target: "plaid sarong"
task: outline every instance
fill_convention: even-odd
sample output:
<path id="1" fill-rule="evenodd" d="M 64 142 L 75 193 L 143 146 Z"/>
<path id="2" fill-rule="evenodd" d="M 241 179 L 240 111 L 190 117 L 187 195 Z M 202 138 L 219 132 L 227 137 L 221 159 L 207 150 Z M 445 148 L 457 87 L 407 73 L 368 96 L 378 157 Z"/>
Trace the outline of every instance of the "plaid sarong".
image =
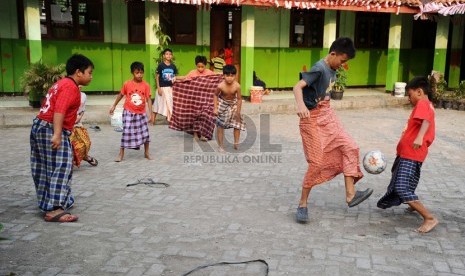
<path id="1" fill-rule="evenodd" d="M 418 200 L 418 196 L 414 193 L 419 182 L 421 170 L 422 162 L 401 158 L 398 155 L 391 169 L 392 175 L 391 180 L 386 193 L 377 203 L 377 207 L 384 209 L 400 205 L 400 204 Z"/>
<path id="2" fill-rule="evenodd" d="M 364 176 L 360 169 L 359 158 L 359 147 L 349 135 L 345 131 L 342 125 L 333 110 L 330 108 L 329 101 L 320 101 L 315 109 L 310 110 L 310 116 L 306 118 L 301 119 L 299 124 L 305 156 L 308 164 L 308 169 L 303 181 L 303 188 L 310 188 L 316 185 L 330 180 L 342 172 L 346 176 L 350 176 L 354 177 L 354 184 Z"/>
<path id="3" fill-rule="evenodd" d="M 81 161 L 87 158 L 89 150 L 90 150 L 91 142 L 86 128 L 78 126 L 75 126 L 69 138 L 73 148 L 74 157 L 73 160 L 74 166 L 75 164 L 78 168 L 80 165 Z"/>
<path id="4" fill-rule="evenodd" d="M 150 142 L 147 116 L 145 113 L 141 114 L 136 114 L 124 109 L 122 115 L 123 129 L 121 141 L 121 148 L 134 149 L 139 150 L 140 146 Z"/>
<path id="5" fill-rule="evenodd" d="M 228 101 L 219 96 L 218 99 L 219 103 L 218 110 L 218 116 L 216 120 L 216 125 L 225 129 L 231 128 L 238 129 L 245 131 L 245 124 L 241 114 L 240 122 L 236 120 L 237 104 L 237 98 L 232 101 Z"/>
<path id="6" fill-rule="evenodd" d="M 212 139 L 213 133 L 215 126 L 213 112 L 214 105 L 213 100 L 213 96 L 217 89 L 218 85 L 222 80 L 224 76 L 216 74 L 214 75 L 198 77 L 188 81 L 182 82 L 176 82 L 173 86 L 173 112 L 169 128 L 180 131 L 184 131 L 191 134 L 195 132 L 208 139 Z"/>
<path id="7" fill-rule="evenodd" d="M 62 139 L 60 147 L 56 150 L 52 149 L 51 141 L 53 134 L 53 125 L 45 121 L 35 118 L 31 129 L 30 138 L 30 142 L 31 150 L 30 154 L 31 170 L 32 176 L 35 186 L 39 208 L 45 212 L 60 208 L 67 210 L 74 204 L 74 199 L 72 195 L 70 186 L 72 177 L 73 157 L 72 147 L 69 140 L 70 131 L 63 130 L 61 138 Z"/>

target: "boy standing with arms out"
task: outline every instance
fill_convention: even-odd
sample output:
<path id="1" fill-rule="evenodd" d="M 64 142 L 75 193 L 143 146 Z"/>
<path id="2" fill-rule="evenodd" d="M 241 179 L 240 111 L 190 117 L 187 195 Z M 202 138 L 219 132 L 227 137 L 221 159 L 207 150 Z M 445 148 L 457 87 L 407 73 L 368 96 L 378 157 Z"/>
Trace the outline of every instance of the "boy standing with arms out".
<path id="1" fill-rule="evenodd" d="M 377 203 L 378 207 L 384 209 L 404 203 L 409 205 L 411 211 L 416 211 L 422 216 L 424 220 L 421 226 L 415 230 L 421 233 L 426 233 L 430 231 L 438 224 L 438 220 L 433 216 L 419 200 L 417 195 L 414 193 L 420 178 L 421 167 L 428 153 L 428 149 L 435 137 L 435 113 L 433 105 L 429 100 L 432 96 L 432 91 L 427 77 L 415 77 L 407 84 L 406 89 L 408 92 L 409 100 L 413 107 L 413 109 L 397 146 L 397 156 L 392 168 L 392 177 L 386 193 Z"/>
<path id="2" fill-rule="evenodd" d="M 153 111 L 154 115 L 153 121 L 155 124 L 156 115 L 161 114 L 166 117 L 170 122 L 173 108 L 173 97 L 172 86 L 176 79 L 175 77 L 178 73 L 176 66 L 172 62 L 173 55 L 171 49 L 167 48 L 162 51 L 163 61 L 157 66 L 155 79 L 156 77 L 157 92 L 158 94 L 155 99 Z"/>
<path id="3" fill-rule="evenodd" d="M 328 55 L 323 59 L 319 61 L 307 72 L 302 73 L 302 79 L 295 85 L 293 89 L 297 107 L 297 113 L 300 118 L 300 128 L 305 156 L 308 163 L 308 169 L 304 178 L 300 201 L 297 209 L 296 220 L 301 223 L 308 222 L 308 214 L 307 201 L 311 190 L 314 186 L 329 181 L 340 173 L 344 174 L 346 194 L 346 201 L 349 207 L 353 207 L 364 201 L 372 194 L 373 190 L 355 191 L 355 183 L 363 177 L 359 162 L 359 147 L 345 131 L 335 113 L 330 107 L 330 94 L 336 78 L 336 70 L 347 61 L 355 57 L 355 49 L 351 38 L 338 38 L 332 43 Z"/>
<path id="4" fill-rule="evenodd" d="M 152 110 L 152 106 L 150 88 L 147 82 L 143 81 L 144 69 L 144 65 L 140 62 L 133 62 L 131 65 L 131 71 L 133 75 L 133 79 L 125 82 L 113 105 L 110 110 L 110 115 L 113 115 L 115 109 L 120 100 L 124 97 L 126 97 L 123 108 L 124 108 L 122 117 L 123 125 L 123 129 L 121 141 L 121 145 L 119 155 L 115 160 L 115 162 L 119 162 L 123 160 L 124 156 L 124 149 L 126 148 L 138 150 L 143 143 L 144 147 L 144 157 L 150 160 L 149 145 L 150 140 L 148 126 L 153 120 L 154 115 L 150 114 L 150 118 L 148 122 L 145 106 L 147 103 L 149 111 Z"/>
<path id="5" fill-rule="evenodd" d="M 214 94 L 214 113 L 217 117 L 216 121 L 217 127 L 217 140 L 220 152 L 224 152 L 224 146 L 223 142 L 224 138 L 224 128 L 234 128 L 234 149 L 238 149 L 240 135 L 240 131 L 245 130 L 245 126 L 242 121 L 241 112 L 242 98 L 240 89 L 240 85 L 235 79 L 237 71 L 233 65 L 226 65 L 223 69 L 224 80 L 218 85 L 217 93 Z"/>
<path id="6" fill-rule="evenodd" d="M 67 210 L 73 206 L 74 198 L 71 193 L 71 187 L 73 160 L 73 152 L 69 137 L 73 128 L 81 101 L 79 85 L 87 86 L 92 79 L 93 64 L 86 56 L 75 54 L 69 58 L 66 64 L 67 77 L 58 81 L 51 87 L 37 116 L 33 121 L 30 135 L 31 155 L 31 170 L 40 209 L 45 212 L 44 220 L 48 222 L 73 222 L 78 220 L 78 216 L 70 214 Z"/>

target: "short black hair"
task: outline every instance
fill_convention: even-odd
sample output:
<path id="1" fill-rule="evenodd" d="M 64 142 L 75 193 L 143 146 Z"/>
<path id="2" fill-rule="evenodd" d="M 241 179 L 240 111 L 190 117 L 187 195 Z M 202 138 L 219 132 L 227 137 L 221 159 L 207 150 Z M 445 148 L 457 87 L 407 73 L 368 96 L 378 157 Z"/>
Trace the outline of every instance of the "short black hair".
<path id="1" fill-rule="evenodd" d="M 234 65 L 232 65 L 228 64 L 230 65 L 225 65 L 223 68 L 223 74 L 227 75 L 229 74 L 233 74 L 234 76 L 237 72 L 237 71 Z"/>
<path id="2" fill-rule="evenodd" d="M 201 55 L 195 57 L 195 65 L 198 65 L 196 64 L 201 63 L 205 65 L 207 64 L 207 58 L 204 56 L 199 56 Z"/>
<path id="3" fill-rule="evenodd" d="M 338 54 L 347 54 L 347 56 L 351 59 L 355 57 L 356 50 L 353 43 L 352 39 L 351 39 L 347 37 L 340 37 L 335 40 L 331 45 L 329 52 L 335 52 Z"/>
<path id="4" fill-rule="evenodd" d="M 81 54 L 74 54 L 67 60 L 66 67 L 66 72 L 68 76 L 70 76 L 76 73 L 76 70 L 83 72 L 90 66 L 94 69 L 94 65 L 90 59 L 85 56 Z"/>
<path id="5" fill-rule="evenodd" d="M 162 51 L 162 55 L 163 55 L 167 52 L 173 53 L 173 52 L 170 48 L 166 48 Z"/>
<path id="6" fill-rule="evenodd" d="M 421 76 L 417 76 L 413 78 L 412 78 L 405 87 L 406 91 L 410 89 L 418 89 L 418 88 L 422 89 L 425 94 L 427 95 L 429 100 L 432 100 L 433 98 L 433 94 L 430 82 L 427 77 Z"/>
<path id="7" fill-rule="evenodd" d="M 144 72 L 144 67 L 143 63 L 136 61 L 132 63 L 130 67 L 131 71 L 132 74 L 135 70 L 139 70 L 143 72 Z"/>
<path id="8" fill-rule="evenodd" d="M 224 48 L 222 48 L 218 50 L 218 55 L 224 54 Z"/>

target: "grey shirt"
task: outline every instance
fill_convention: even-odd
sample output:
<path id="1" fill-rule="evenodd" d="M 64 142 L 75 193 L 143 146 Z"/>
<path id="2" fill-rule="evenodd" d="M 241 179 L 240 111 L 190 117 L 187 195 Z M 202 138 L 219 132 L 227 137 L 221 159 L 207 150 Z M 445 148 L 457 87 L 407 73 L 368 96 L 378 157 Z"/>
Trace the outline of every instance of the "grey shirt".
<path id="1" fill-rule="evenodd" d="M 300 73 L 300 79 L 304 80 L 307 85 L 303 90 L 303 99 L 306 106 L 309 110 L 315 108 L 318 102 L 324 99 L 325 97 L 330 95 L 330 91 L 335 81 L 336 75 L 336 71 L 332 69 L 327 65 L 323 59 L 314 64 L 309 72 L 304 72 Z"/>

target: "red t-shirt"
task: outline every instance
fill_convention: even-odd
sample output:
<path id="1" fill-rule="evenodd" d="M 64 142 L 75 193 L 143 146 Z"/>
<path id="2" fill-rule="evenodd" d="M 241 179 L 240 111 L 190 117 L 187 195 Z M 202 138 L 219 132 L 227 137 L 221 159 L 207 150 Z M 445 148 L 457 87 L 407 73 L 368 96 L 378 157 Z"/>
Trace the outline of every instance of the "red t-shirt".
<path id="1" fill-rule="evenodd" d="M 147 82 L 143 81 L 139 83 L 131 80 L 125 82 L 121 90 L 121 94 L 125 96 L 125 102 L 123 108 L 133 113 L 137 114 L 141 114 L 145 113 L 146 100 L 150 98 L 151 94 L 150 92 L 150 88 Z"/>
<path id="2" fill-rule="evenodd" d="M 421 162 L 424 161 L 428 153 L 428 148 L 434 140 L 435 136 L 435 112 L 432 104 L 428 99 L 424 99 L 417 102 L 417 103 L 413 109 L 407 124 L 407 126 L 397 146 L 397 153 L 400 157 Z M 414 149 L 413 146 L 414 141 L 418 134 L 422 124 L 423 120 L 427 120 L 430 124 L 424 136 L 422 146 L 418 149 Z"/>
<path id="3" fill-rule="evenodd" d="M 63 128 L 67 130 L 72 130 L 76 120 L 77 114 L 81 101 L 81 94 L 78 86 L 72 78 L 65 77 L 54 84 L 49 90 L 39 112 L 37 117 L 42 120 L 53 123 L 53 117 L 55 113 L 64 114 Z"/>
<path id="4" fill-rule="evenodd" d="M 231 48 L 225 48 L 224 51 L 224 59 L 226 64 L 228 65 L 232 65 L 233 63 L 233 52 Z"/>

